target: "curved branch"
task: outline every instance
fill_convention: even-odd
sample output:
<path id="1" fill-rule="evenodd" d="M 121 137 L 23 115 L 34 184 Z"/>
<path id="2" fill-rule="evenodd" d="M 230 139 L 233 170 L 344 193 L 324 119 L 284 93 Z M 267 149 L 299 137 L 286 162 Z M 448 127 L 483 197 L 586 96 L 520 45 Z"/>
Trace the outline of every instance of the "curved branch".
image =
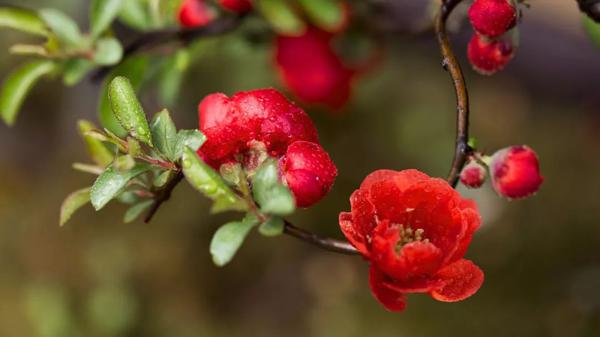
<path id="1" fill-rule="evenodd" d="M 469 100 L 465 80 L 461 68 L 451 47 L 446 29 L 446 22 L 452 11 L 462 0 L 443 0 L 435 22 L 435 29 L 437 38 L 443 58 L 442 65 L 450 74 L 455 90 L 457 102 L 456 111 L 457 109 L 456 131 L 455 150 L 453 162 L 447 180 L 451 186 L 456 187 L 458 182 L 460 173 L 468 157 L 474 150 L 468 145 L 469 135 Z"/>
<path id="2" fill-rule="evenodd" d="M 356 255 L 360 254 L 351 244 L 345 241 L 338 240 L 329 238 L 324 238 L 317 235 L 313 233 L 295 226 L 289 222 L 285 221 L 284 233 L 329 251 L 344 254 L 352 255 Z"/>

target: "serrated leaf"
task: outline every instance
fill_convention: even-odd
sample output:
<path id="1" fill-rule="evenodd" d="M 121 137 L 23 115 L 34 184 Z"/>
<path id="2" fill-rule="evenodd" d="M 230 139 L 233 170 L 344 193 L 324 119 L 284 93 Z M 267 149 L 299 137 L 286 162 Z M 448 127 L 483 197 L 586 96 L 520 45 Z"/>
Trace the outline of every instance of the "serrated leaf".
<path id="1" fill-rule="evenodd" d="M 55 69 L 55 64 L 50 61 L 33 61 L 22 66 L 10 74 L 4 83 L 0 93 L 0 114 L 3 120 L 9 125 L 13 125 L 19 110 L 27 94 L 41 77 L 50 73 Z"/>
<path id="2" fill-rule="evenodd" d="M 181 158 L 183 152 L 186 147 L 190 148 L 194 151 L 198 150 L 206 140 L 206 136 L 198 130 L 180 130 L 177 135 L 177 140 L 175 146 L 175 151 L 173 157 L 168 159 L 175 161 Z"/>
<path id="3" fill-rule="evenodd" d="M 92 0 L 90 8 L 90 17 L 91 33 L 94 38 L 102 34 L 111 24 L 118 15 L 121 9 L 124 2 L 131 2 L 131 0 Z"/>
<path id="4" fill-rule="evenodd" d="M 288 35 L 300 35 L 306 28 L 305 24 L 298 16 L 293 8 L 291 3 L 285 0 L 259 0 L 257 4 L 258 8 L 265 18 L 273 27 L 277 32 Z"/>
<path id="5" fill-rule="evenodd" d="M 144 201 L 134 205 L 128 209 L 124 215 L 123 221 L 126 223 L 129 223 L 133 221 L 139 217 L 143 212 L 150 208 L 154 201 L 152 200 L 148 200 Z"/>
<path id="6" fill-rule="evenodd" d="M 293 213 L 295 209 L 295 201 L 293 195 L 287 187 L 279 183 L 277 161 L 273 159 L 267 159 L 260 167 L 252 178 L 253 196 L 260 206 L 262 212 L 269 214 L 284 216 Z"/>
<path id="7" fill-rule="evenodd" d="M 299 2 L 310 19 L 314 23 L 319 27 L 328 30 L 336 29 L 343 25 L 344 17 L 344 10 L 339 0 L 299 0 Z"/>
<path id="8" fill-rule="evenodd" d="M 184 175 L 189 183 L 193 187 L 208 197 L 214 200 L 220 200 L 223 210 L 226 206 L 239 207 L 239 198 L 235 194 L 212 168 L 202 161 L 194 151 L 188 147 L 185 147 L 182 157 L 182 163 Z"/>
<path id="9" fill-rule="evenodd" d="M 175 147 L 177 144 L 177 131 L 175 125 L 170 116 L 168 110 L 164 109 L 154 115 L 151 124 L 151 130 L 153 143 L 158 150 L 167 158 L 172 161 L 175 161 Z"/>
<path id="10" fill-rule="evenodd" d="M 116 64 L 122 59 L 123 55 L 123 48 L 121 44 L 117 39 L 110 37 L 106 38 L 102 38 L 97 41 L 95 47 L 92 60 L 98 65 L 108 66 Z"/>
<path id="11" fill-rule="evenodd" d="M 96 128 L 91 122 L 84 120 L 80 120 L 78 123 L 79 130 L 81 135 L 85 141 L 87 150 L 94 162 L 100 166 L 105 167 L 109 165 L 113 161 L 114 157 L 113 152 L 108 149 L 101 141 L 88 134 Z"/>
<path id="12" fill-rule="evenodd" d="M 211 241 L 210 247 L 210 251 L 213 261 L 216 265 L 221 267 L 229 263 L 241 246 L 249 232 L 257 223 L 256 219 L 252 217 L 244 219 L 243 221 L 230 222 L 220 227 L 215 233 Z"/>
<path id="13" fill-rule="evenodd" d="M 86 74 L 94 68 L 94 65 L 90 60 L 79 58 L 67 60 L 63 67 L 63 82 L 68 86 L 72 86 L 80 82 Z"/>
<path id="14" fill-rule="evenodd" d="M 76 22 L 66 14 L 56 9 L 49 8 L 40 10 L 39 14 L 42 19 L 51 30 L 63 44 L 69 47 L 77 47 L 81 45 L 83 41 L 83 37 Z"/>
<path id="15" fill-rule="evenodd" d="M 118 195 L 126 187 L 128 182 L 135 177 L 149 170 L 152 166 L 144 164 L 136 164 L 136 166 L 129 171 L 121 172 L 118 171 L 112 167 L 110 167 L 103 172 L 96 180 L 91 190 L 91 200 L 92 204 L 96 210 L 102 209 L 107 203 Z"/>
<path id="16" fill-rule="evenodd" d="M 41 36 L 47 36 L 49 32 L 43 20 L 34 12 L 29 10 L 11 7 L 0 7 L 0 27 L 5 27 Z"/>
<path id="17" fill-rule="evenodd" d="M 284 220 L 281 217 L 273 216 L 261 224 L 258 229 L 261 234 L 268 237 L 272 237 L 277 236 L 283 234 L 285 226 Z"/>
<path id="18" fill-rule="evenodd" d="M 133 137 L 150 146 L 152 146 L 151 134 L 144 111 L 129 80 L 124 77 L 118 76 L 110 83 L 108 91 L 112 109 L 115 115 L 123 128 L 129 132 Z"/>
<path id="19" fill-rule="evenodd" d="M 59 223 L 62 227 L 71 217 L 78 209 L 90 202 L 90 187 L 87 187 L 74 192 L 69 195 L 63 202 L 61 206 L 60 214 L 60 218 Z"/>

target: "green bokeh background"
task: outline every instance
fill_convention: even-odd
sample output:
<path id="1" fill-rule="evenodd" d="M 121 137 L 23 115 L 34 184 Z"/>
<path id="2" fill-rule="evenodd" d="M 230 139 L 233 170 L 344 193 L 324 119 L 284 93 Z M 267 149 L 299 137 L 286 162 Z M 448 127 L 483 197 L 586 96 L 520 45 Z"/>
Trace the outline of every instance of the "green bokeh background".
<path id="1" fill-rule="evenodd" d="M 223 269 L 213 266 L 208 251 L 209 240 L 218 226 L 238 215 L 209 216 L 207 200 L 184 184 L 177 188 L 171 201 L 163 206 L 152 223 L 121 223 L 124 206 L 115 203 L 98 213 L 86 206 L 63 229 L 58 226 L 58 209 L 64 197 L 72 191 L 91 184 L 93 177 L 71 170 L 70 163 L 85 160 L 85 150 L 75 129 L 78 118 L 96 119 L 98 85 L 88 80 L 71 89 L 57 82 L 43 81 L 30 95 L 14 128 L 0 125 L 0 337 L 139 336 L 261 336 L 369 337 L 482 336 L 600 336 L 600 48 L 595 48 L 583 32 L 574 0 L 531 1 L 532 9 L 526 11 L 521 28 L 521 46 L 507 70 L 493 77 L 483 77 L 465 68 L 472 101 L 472 134 L 479 139 L 480 149 L 490 151 L 512 144 L 528 144 L 539 153 L 545 182 L 537 197 L 519 201 L 500 200 L 488 185 L 478 191 L 460 191 L 479 202 L 484 222 L 467 255 L 485 270 L 486 281 L 476 296 L 456 304 L 439 303 L 424 295 L 409 296 L 408 310 L 400 314 L 387 313 L 369 294 L 366 263 L 359 258 L 330 254 L 288 237 L 264 238 L 253 232 L 232 263 Z M 336 214 L 349 208 L 348 196 L 368 173 L 378 168 L 417 168 L 433 176 L 445 176 L 453 153 L 454 97 L 448 75 L 442 70 L 434 36 L 411 38 L 387 33 L 387 54 L 381 65 L 357 81 L 352 102 L 337 116 L 317 109 L 306 109 L 316 122 L 322 142 L 340 169 L 336 185 L 323 203 L 292 216 L 296 224 L 322 234 L 340 238 Z M 250 44 L 238 33 L 201 45 L 175 104 L 169 107 L 179 127 L 196 128 L 196 105 L 204 95 L 216 91 L 231 92 L 280 85 L 273 70 L 271 46 Z M 10 1 L 4 3 L 59 8 L 86 23 L 87 0 Z M 471 32 L 466 24 L 452 38 L 462 64 L 468 69 L 464 51 Z M 5 52 L 0 54 L 0 73 L 2 78 L 22 60 Z M 163 107 L 151 85 L 142 98 L 147 111 L 157 111 Z M 0 31 L 0 50 L 24 39 L 23 34 Z M 417 1 L 397 2 L 398 13 Z M 414 19 L 408 14 L 398 16 L 398 21 Z"/>

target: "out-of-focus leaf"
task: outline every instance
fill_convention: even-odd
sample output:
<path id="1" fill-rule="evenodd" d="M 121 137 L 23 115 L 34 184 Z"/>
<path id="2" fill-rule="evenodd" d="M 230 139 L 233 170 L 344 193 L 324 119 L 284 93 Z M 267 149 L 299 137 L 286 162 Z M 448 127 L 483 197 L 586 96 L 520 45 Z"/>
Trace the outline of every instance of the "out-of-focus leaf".
<path id="1" fill-rule="evenodd" d="M 166 106 L 171 106 L 175 103 L 181 87 L 185 72 L 190 64 L 189 55 L 189 51 L 186 49 L 181 49 L 174 54 L 169 61 L 165 62 L 162 70 L 161 79 L 159 83 L 160 89 L 160 95 L 163 102 Z"/>
<path id="2" fill-rule="evenodd" d="M 168 159 L 175 161 L 179 159 L 182 155 L 185 148 L 188 147 L 192 149 L 193 151 L 197 151 L 206 140 L 206 136 L 198 130 L 180 130 L 177 135 L 177 140 L 175 145 L 173 157 Z"/>
<path id="3" fill-rule="evenodd" d="M 99 166 L 81 163 L 73 163 L 72 166 L 73 169 L 82 172 L 97 175 L 103 174 L 104 168 Z"/>
<path id="4" fill-rule="evenodd" d="M 142 149 L 140 144 L 135 138 L 129 137 L 127 139 L 128 151 L 129 155 L 135 157 L 141 154 L 142 153 Z"/>
<path id="5" fill-rule="evenodd" d="M 259 226 L 259 231 L 262 235 L 266 236 L 271 237 L 277 236 L 283 234 L 285 225 L 284 221 L 281 217 L 273 216 Z"/>
<path id="6" fill-rule="evenodd" d="M 111 25 L 112 21 L 116 18 L 119 13 L 124 2 L 128 2 L 130 0 L 92 0 L 90 8 L 90 17 L 91 33 L 94 38 L 100 35 Z"/>
<path id="7" fill-rule="evenodd" d="M 253 195 L 264 213 L 284 216 L 293 213 L 295 209 L 295 201 L 293 195 L 287 187 L 279 183 L 277 163 L 274 159 L 267 159 L 260 167 L 252 178 Z"/>
<path id="8" fill-rule="evenodd" d="M 140 0 L 124 0 L 121 10 L 119 14 L 119 19 L 126 24 L 136 29 L 141 30 L 146 30 L 152 28 L 152 21 L 151 16 L 148 9 L 147 2 Z"/>
<path id="9" fill-rule="evenodd" d="M 89 60 L 80 58 L 72 59 L 65 62 L 63 66 L 63 82 L 68 86 L 72 86 L 80 82 L 86 74 L 94 68 L 94 64 Z"/>
<path id="10" fill-rule="evenodd" d="M 177 131 L 174 123 L 171 118 L 168 110 L 164 109 L 154 115 L 151 124 L 152 141 L 156 148 L 167 158 L 174 162 L 175 148 L 177 144 Z"/>
<path id="11" fill-rule="evenodd" d="M 80 120 L 78 123 L 80 133 L 86 143 L 87 150 L 94 162 L 100 166 L 105 167 L 111 163 L 114 158 L 113 152 L 108 149 L 100 140 L 96 139 L 88 133 L 96 128 L 91 122 L 84 120 Z"/>
<path id="12" fill-rule="evenodd" d="M 161 187 L 165 185 L 170 180 L 173 171 L 169 170 L 167 170 L 163 172 L 156 177 L 153 182 L 153 186 L 157 187 Z"/>
<path id="13" fill-rule="evenodd" d="M 318 26 L 326 30 L 330 30 L 338 28 L 343 25 L 344 17 L 344 10 L 339 0 L 299 0 L 299 2 L 310 19 Z"/>
<path id="14" fill-rule="evenodd" d="M 48 50 L 44 46 L 40 45 L 22 44 L 17 44 L 10 47 L 9 51 L 11 54 L 24 55 L 31 55 L 45 57 L 49 56 Z"/>
<path id="15" fill-rule="evenodd" d="M 102 38 L 97 41 L 95 46 L 95 50 L 93 54 L 93 62 L 99 65 L 107 66 L 116 64 L 120 61 L 123 55 L 123 47 L 117 39 L 110 37 L 106 38 Z"/>
<path id="16" fill-rule="evenodd" d="M 145 113 L 140 103 L 137 98 L 133 87 L 127 78 L 119 76 L 113 79 L 109 86 L 109 95 L 112 109 L 123 128 L 127 130 L 133 137 L 150 146 L 152 146 L 151 134 L 146 117 Z"/>
<path id="17" fill-rule="evenodd" d="M 5 27 L 22 31 L 24 32 L 42 36 L 47 36 L 49 32 L 43 20 L 34 12 L 29 10 L 11 7 L 0 7 L 0 27 Z"/>
<path id="18" fill-rule="evenodd" d="M 79 47 L 83 42 L 83 37 L 75 21 L 64 13 L 55 9 L 50 8 L 46 9 L 39 10 L 40 17 L 64 45 L 71 47 Z"/>
<path id="19" fill-rule="evenodd" d="M 60 212 L 60 219 L 59 223 L 62 227 L 71 217 L 78 209 L 90 202 L 90 186 L 76 191 L 72 193 L 63 201 Z"/>
<path id="20" fill-rule="evenodd" d="M 215 233 L 211 241 L 210 247 L 210 251 L 214 263 L 218 266 L 223 266 L 230 262 L 233 257 L 241 246 L 250 231 L 257 223 L 256 217 L 247 217 L 242 221 L 230 222 L 220 227 Z"/>
<path id="21" fill-rule="evenodd" d="M 306 28 L 304 23 L 298 16 L 294 10 L 291 3 L 286 0 L 257 0 L 257 7 L 265 18 L 273 27 L 277 32 L 289 35 L 300 35 Z"/>
<path id="22" fill-rule="evenodd" d="M 91 190 L 91 202 L 95 209 L 98 210 L 102 209 L 107 203 L 118 195 L 126 186 L 131 179 L 149 170 L 152 166 L 144 164 L 136 164 L 135 167 L 128 171 L 121 172 L 111 167 L 105 170 L 96 180 Z"/>
<path id="23" fill-rule="evenodd" d="M 123 221 L 126 223 L 130 223 L 136 219 L 153 204 L 154 200 L 146 200 L 134 205 L 128 209 L 124 215 Z"/>
<path id="24" fill-rule="evenodd" d="M 222 164 L 219 168 L 219 172 L 224 180 L 233 186 L 238 186 L 241 180 L 241 176 L 243 173 L 243 169 L 240 163 L 226 163 Z"/>
<path id="25" fill-rule="evenodd" d="M 113 165 L 114 169 L 121 172 L 125 172 L 131 170 L 135 165 L 135 160 L 131 155 L 127 154 L 128 155 L 123 155 L 118 157 L 114 159 Z"/>
<path id="26" fill-rule="evenodd" d="M 22 66 L 11 73 L 4 83 L 0 93 L 0 115 L 7 125 L 13 125 L 18 112 L 26 96 L 33 86 L 41 77 L 50 73 L 55 69 L 55 64 L 50 61 L 33 61 Z"/>
<path id="27" fill-rule="evenodd" d="M 600 23 L 596 22 L 586 15 L 583 15 L 583 24 L 586 31 L 589 36 L 596 44 L 596 45 L 600 47 Z"/>

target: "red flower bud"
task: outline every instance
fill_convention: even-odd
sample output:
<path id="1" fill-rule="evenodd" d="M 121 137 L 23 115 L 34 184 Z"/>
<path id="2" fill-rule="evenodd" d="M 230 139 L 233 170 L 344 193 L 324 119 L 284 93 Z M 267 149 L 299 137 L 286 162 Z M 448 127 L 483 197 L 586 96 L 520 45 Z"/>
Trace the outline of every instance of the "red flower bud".
<path id="1" fill-rule="evenodd" d="M 219 3 L 221 7 L 227 10 L 238 13 L 242 13 L 250 11 L 252 8 L 252 1 L 250 0 L 219 0 Z"/>
<path id="2" fill-rule="evenodd" d="M 460 174 L 460 180 L 462 184 L 470 188 L 478 188 L 482 186 L 485 180 L 487 173 L 487 171 L 485 167 L 476 161 L 472 160 L 463 168 Z"/>
<path id="3" fill-rule="evenodd" d="M 480 217 L 474 201 L 464 199 L 444 180 L 430 177 L 416 170 L 393 171 L 389 170 L 380 170 L 371 173 L 351 196 L 351 212 L 341 212 L 339 219 L 342 231 L 351 244 L 371 263 L 371 287 L 373 294 L 388 310 L 397 311 L 404 310 L 406 293 L 428 293 L 437 300 L 449 302 L 462 300 L 474 294 L 483 283 L 483 272 L 472 262 L 463 258 L 474 234 L 480 225 Z"/>
<path id="4" fill-rule="evenodd" d="M 340 58 L 333 49 L 331 44 L 334 34 L 310 26 L 303 35 L 297 36 L 277 36 L 275 57 L 281 78 L 294 95 L 306 103 L 313 104 L 321 104 L 333 109 L 340 109 L 350 98 L 352 80 L 356 72 L 343 64 Z"/>
<path id="5" fill-rule="evenodd" d="M 337 169 L 333 162 L 321 146 L 315 143 L 304 141 L 296 141 L 289 146 L 285 155 L 280 159 L 279 164 L 281 174 L 283 179 L 294 195 L 298 207 L 307 207 L 313 205 L 328 193 L 332 186 L 337 175 Z"/>
<path id="6" fill-rule="evenodd" d="M 502 40 L 490 40 L 478 34 L 475 34 L 468 45 L 468 57 L 474 69 L 481 74 L 490 75 L 504 68 L 505 65 L 511 60 L 514 55 L 514 50 L 510 42 Z"/>
<path id="7" fill-rule="evenodd" d="M 469 18 L 475 30 L 479 33 L 487 36 L 491 38 L 498 37 L 502 35 L 516 24 L 517 13 L 516 9 L 511 0 L 475 0 L 468 11 Z"/>
<path id="8" fill-rule="evenodd" d="M 178 20 L 181 26 L 187 28 L 195 28 L 207 25 L 209 23 L 215 18 L 215 14 L 211 8 L 206 4 L 204 0 L 185 0 L 180 7 L 178 13 Z"/>
<path id="9" fill-rule="evenodd" d="M 531 148 L 524 146 L 514 146 L 502 149 L 498 151 L 492 156 L 492 160 L 490 165 L 493 187 L 502 196 L 510 198 L 520 198 L 529 196 L 537 192 L 543 182 L 543 178 L 540 173 L 538 158 L 535 152 Z"/>

